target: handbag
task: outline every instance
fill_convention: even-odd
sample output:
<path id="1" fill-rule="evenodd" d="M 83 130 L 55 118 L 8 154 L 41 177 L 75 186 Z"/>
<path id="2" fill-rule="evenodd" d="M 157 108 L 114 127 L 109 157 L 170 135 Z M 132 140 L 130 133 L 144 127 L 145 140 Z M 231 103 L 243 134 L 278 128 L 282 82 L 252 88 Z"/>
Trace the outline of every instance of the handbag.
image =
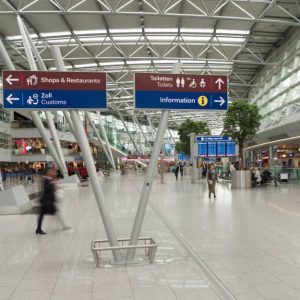
<path id="1" fill-rule="evenodd" d="M 208 184 L 211 185 L 213 184 L 213 181 L 212 180 L 208 180 Z"/>

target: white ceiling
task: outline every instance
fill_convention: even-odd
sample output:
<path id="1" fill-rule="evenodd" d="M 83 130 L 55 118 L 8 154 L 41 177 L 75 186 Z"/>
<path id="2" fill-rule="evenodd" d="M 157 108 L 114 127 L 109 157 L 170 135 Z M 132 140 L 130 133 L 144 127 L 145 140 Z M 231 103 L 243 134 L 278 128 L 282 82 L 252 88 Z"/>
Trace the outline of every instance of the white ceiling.
<path id="1" fill-rule="evenodd" d="M 4 0 L 0 0 L 0 34 L 17 69 L 29 69 L 15 15 L 21 15 L 49 70 L 55 69 L 49 45 L 60 45 L 65 63 L 70 70 L 96 70 L 109 72 L 109 103 L 112 110 L 118 109 L 125 115 L 132 112 L 132 80 L 134 71 L 161 72 L 170 72 L 175 62 L 179 60 L 183 63 L 183 72 L 197 74 L 220 74 L 229 76 L 229 94 L 231 101 L 238 99 L 247 99 L 249 90 L 254 81 L 256 73 L 264 66 L 270 64 L 269 60 L 270 54 L 282 44 L 293 28 L 300 26 L 300 0 L 139 0 Z M 175 126 L 188 117 L 207 120 L 211 129 L 220 130 L 222 126 L 222 113 L 210 112 L 203 113 L 193 112 L 173 112 L 170 116 L 170 126 Z M 154 122 L 159 120 L 159 113 L 151 112 L 138 112 L 137 115 L 142 122 L 145 114 L 150 114 Z"/>

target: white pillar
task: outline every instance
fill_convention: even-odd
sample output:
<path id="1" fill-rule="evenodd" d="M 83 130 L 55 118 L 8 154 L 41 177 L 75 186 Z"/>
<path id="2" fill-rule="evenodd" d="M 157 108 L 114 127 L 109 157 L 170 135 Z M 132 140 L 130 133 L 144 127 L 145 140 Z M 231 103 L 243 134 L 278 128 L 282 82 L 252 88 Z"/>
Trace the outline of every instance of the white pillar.
<path id="1" fill-rule="evenodd" d="M 78 142 L 80 146 L 82 152 L 89 176 L 90 180 L 95 196 L 97 203 L 103 222 L 107 236 L 111 246 L 118 246 L 118 243 L 113 224 L 109 213 L 106 206 L 102 189 L 100 185 L 95 166 L 93 158 L 90 150 L 89 143 L 79 116 L 78 111 L 72 110 L 70 112 L 75 131 L 77 132 Z M 120 250 L 113 250 L 114 259 L 119 262 L 122 258 Z"/>
<path id="2" fill-rule="evenodd" d="M 100 145 L 104 151 L 105 154 L 112 167 L 113 167 L 113 162 L 112 164 L 111 158 L 103 142 L 95 125 L 93 122 L 92 117 L 91 119 L 90 113 L 87 113 L 88 119 L 91 126 L 93 130 L 96 135 L 98 141 Z"/>
<path id="3" fill-rule="evenodd" d="M 26 27 L 20 16 L 17 16 L 18 20 L 19 27 L 23 38 L 25 49 L 27 46 L 26 54 L 31 53 L 28 57 L 29 62 L 32 70 L 37 70 L 36 64 L 32 55 L 32 52 L 30 50 L 30 46 L 38 62 L 40 67 L 42 71 L 47 71 L 47 69 L 40 55 L 31 39 Z M 54 123 L 52 114 L 48 111 L 45 111 L 45 113 L 47 121 L 53 140 L 54 145 L 59 158 L 60 159 L 63 170 L 62 174 L 67 178 L 68 174 L 64 157 L 55 125 Z M 25 40 L 26 38 L 29 43 L 29 47 L 28 48 L 28 43 L 25 44 Z"/>
<path id="4" fill-rule="evenodd" d="M 101 116 L 99 111 L 96 112 L 98 118 L 99 126 L 100 124 L 100 129 L 104 137 L 105 142 L 107 147 L 109 156 L 111 157 L 110 162 L 113 168 L 116 170 L 116 166 L 114 160 L 114 159 L 108 139 L 105 129 L 104 125 L 103 124 Z"/>

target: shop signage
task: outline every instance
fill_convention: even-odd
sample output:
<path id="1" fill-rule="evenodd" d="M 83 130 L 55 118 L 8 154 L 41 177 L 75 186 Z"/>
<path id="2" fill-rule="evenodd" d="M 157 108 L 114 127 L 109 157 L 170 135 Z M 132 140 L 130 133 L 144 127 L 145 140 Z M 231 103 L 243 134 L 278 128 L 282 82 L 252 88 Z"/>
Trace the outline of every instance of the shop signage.
<path id="1" fill-rule="evenodd" d="M 134 101 L 136 109 L 143 109 L 176 110 L 227 110 L 227 101 L 228 87 L 227 83 L 228 79 L 227 76 L 209 75 L 165 74 L 155 73 L 135 73 L 134 80 Z"/>
<path id="2" fill-rule="evenodd" d="M 94 72 L 55 72 L 33 71 L 3 71 L 3 103 L 5 109 L 19 109 L 42 110 L 52 110 L 75 109 L 87 110 L 96 109 L 107 109 L 106 84 L 106 73 Z"/>

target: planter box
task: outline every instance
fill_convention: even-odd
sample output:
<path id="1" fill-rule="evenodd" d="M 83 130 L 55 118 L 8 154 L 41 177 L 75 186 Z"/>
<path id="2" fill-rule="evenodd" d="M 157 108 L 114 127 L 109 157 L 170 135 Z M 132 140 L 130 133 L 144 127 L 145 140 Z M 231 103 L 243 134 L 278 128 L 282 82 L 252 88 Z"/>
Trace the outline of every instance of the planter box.
<path id="1" fill-rule="evenodd" d="M 231 188 L 243 189 L 250 188 L 251 188 L 251 171 L 249 170 L 241 170 L 239 171 L 233 171 L 231 174 Z"/>

